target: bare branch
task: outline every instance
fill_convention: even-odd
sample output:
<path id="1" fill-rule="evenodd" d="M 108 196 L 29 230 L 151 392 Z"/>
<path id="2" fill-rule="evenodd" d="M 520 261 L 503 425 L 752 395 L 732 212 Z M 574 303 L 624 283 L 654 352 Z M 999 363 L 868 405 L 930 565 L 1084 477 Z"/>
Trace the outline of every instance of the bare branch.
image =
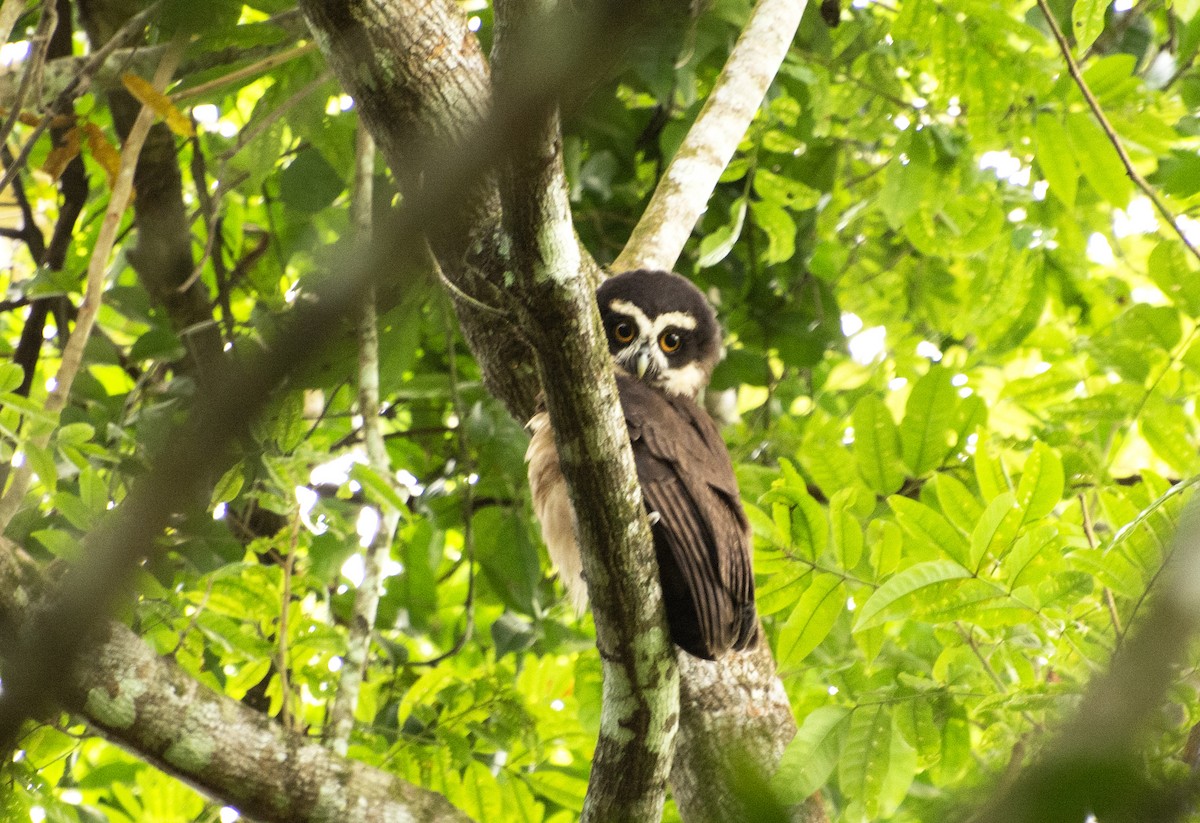
<path id="1" fill-rule="evenodd" d="M 381 514 L 376 531 L 363 555 L 363 575 L 357 590 L 338 691 L 329 719 L 329 741 L 335 752 L 345 755 L 353 726 L 355 709 L 368 658 L 383 581 L 383 566 L 389 552 L 399 520 L 399 512 L 389 506 Z M 358 327 L 358 411 L 363 420 L 363 433 L 370 467 L 384 479 L 391 476 L 390 462 L 381 427 L 379 387 L 379 347 L 376 312 L 375 288 L 371 286 L 367 290 L 359 310 Z M 351 205 L 351 221 L 355 242 L 364 246 L 370 242 L 372 230 L 373 182 L 376 151 L 370 133 L 360 125 L 356 138 L 356 163 Z"/>
<path id="2" fill-rule="evenodd" d="M 54 386 L 45 403 L 46 411 L 56 416 L 65 406 L 74 380 L 82 364 L 84 350 L 100 308 L 104 287 L 105 275 L 122 217 L 132 195 L 134 174 L 141 149 L 154 118 L 153 109 L 143 106 L 125 143 L 119 170 L 89 263 L 83 301 L 72 334 L 64 352 Z M 23 502 L 33 474 L 32 465 L 27 461 L 13 474 L 12 481 L 0 502 L 0 533 L 4 532 Z M 154 79 L 155 88 L 160 90 L 165 87 L 177 64 L 183 46 L 181 42 L 166 51 Z M 53 432 L 48 431 L 33 438 L 33 442 L 40 448 L 45 448 Z"/>
<path id="3" fill-rule="evenodd" d="M 26 99 L 32 86 L 38 85 L 52 37 L 58 22 L 57 2 L 44 2 L 37 29 L 32 39 L 30 57 L 25 63 L 22 77 L 8 115 L 0 129 L 0 144 L 5 144 L 20 115 Z M 1 8 L 0 15 L 5 11 Z"/>
<path id="4" fill-rule="evenodd" d="M 44 131 L 54 125 L 55 115 L 68 112 L 74 99 L 88 90 L 96 74 L 109 58 L 117 47 L 142 30 L 148 20 L 159 10 L 162 0 L 156 1 L 131 18 L 112 38 L 109 42 L 89 56 L 78 72 L 73 75 L 63 90 L 46 109 L 45 114 L 29 136 L 12 164 L 8 166 L 0 180 L 0 193 L 4 190 L 23 167 L 33 146 Z"/>
<path id="5" fill-rule="evenodd" d="M 624 248 L 611 267 L 614 272 L 639 268 L 672 269 L 726 166 L 734 154 L 787 53 L 808 0 L 759 0 L 704 106 L 658 184 L 647 207 Z"/>

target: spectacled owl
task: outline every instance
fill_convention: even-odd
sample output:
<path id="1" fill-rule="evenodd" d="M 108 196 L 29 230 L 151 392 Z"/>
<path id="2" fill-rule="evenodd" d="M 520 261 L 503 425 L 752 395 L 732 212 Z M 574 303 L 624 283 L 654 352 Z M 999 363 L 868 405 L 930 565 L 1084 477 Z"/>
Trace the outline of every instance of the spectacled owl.
<path id="1" fill-rule="evenodd" d="M 752 646 L 758 638 L 749 528 L 728 452 L 713 421 L 696 402 L 721 354 L 721 338 L 714 311 L 700 291 L 683 276 L 663 271 L 635 270 L 610 277 L 596 292 L 609 349 L 616 366 L 616 380 L 644 502 L 651 524 L 669 628 L 673 642 L 695 657 L 710 659 Z M 577 611 L 585 609 L 587 596 L 575 533 L 575 518 L 561 471 L 547 412 L 539 411 L 529 422 L 532 435 L 526 457 L 533 504 L 552 561 Z"/>

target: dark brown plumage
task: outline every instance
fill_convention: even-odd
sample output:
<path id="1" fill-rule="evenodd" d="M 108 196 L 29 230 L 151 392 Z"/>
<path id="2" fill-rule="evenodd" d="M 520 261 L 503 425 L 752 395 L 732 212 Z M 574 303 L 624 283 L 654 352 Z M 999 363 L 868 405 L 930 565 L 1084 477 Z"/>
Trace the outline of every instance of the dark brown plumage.
<path id="1" fill-rule="evenodd" d="M 597 297 L 611 352 L 618 366 L 617 383 L 645 505 L 650 516 L 669 626 L 675 643 L 694 656 L 713 660 L 731 649 L 742 650 L 756 642 L 757 630 L 749 527 L 741 503 L 729 455 L 712 419 L 694 402 L 720 356 L 720 333 L 712 309 L 697 288 L 680 275 L 656 271 L 634 271 L 612 277 L 598 289 Z M 529 422 L 533 435 L 527 456 L 534 505 L 551 556 L 577 609 L 587 602 L 570 506 L 546 415 L 542 411 Z"/>

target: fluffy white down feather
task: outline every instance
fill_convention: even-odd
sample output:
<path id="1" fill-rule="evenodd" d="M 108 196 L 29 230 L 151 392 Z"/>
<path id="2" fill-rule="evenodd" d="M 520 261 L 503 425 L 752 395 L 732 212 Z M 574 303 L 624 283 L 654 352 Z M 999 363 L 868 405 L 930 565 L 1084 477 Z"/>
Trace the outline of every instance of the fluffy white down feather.
<path id="1" fill-rule="evenodd" d="M 527 425 L 532 434 L 526 457 L 533 506 L 552 562 L 577 613 L 583 613 L 587 604 L 587 590 L 582 575 L 582 563 L 575 536 L 575 518 L 568 494 L 566 483 L 561 471 L 547 412 L 537 412 Z"/>

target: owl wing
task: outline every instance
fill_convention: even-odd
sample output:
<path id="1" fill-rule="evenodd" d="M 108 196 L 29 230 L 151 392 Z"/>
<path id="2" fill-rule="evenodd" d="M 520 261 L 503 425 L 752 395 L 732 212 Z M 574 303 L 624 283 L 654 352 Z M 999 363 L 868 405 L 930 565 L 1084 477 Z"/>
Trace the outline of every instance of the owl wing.
<path id="1" fill-rule="evenodd" d="M 731 648 L 740 650 L 752 645 L 757 635 L 749 525 L 741 505 L 729 455 L 712 419 L 692 401 L 665 395 L 632 378 L 618 374 L 618 384 L 646 509 L 658 516 L 653 528 L 668 620 L 674 642 L 695 656 L 712 660 Z"/>

